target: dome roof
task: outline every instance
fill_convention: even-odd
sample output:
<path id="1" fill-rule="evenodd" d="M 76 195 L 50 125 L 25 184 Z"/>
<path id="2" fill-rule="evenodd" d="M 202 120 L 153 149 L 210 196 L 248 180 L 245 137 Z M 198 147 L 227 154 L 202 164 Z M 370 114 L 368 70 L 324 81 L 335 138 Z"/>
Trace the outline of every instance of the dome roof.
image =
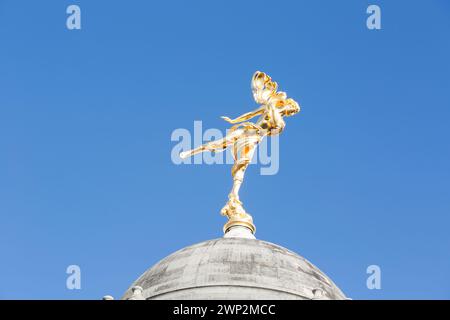
<path id="1" fill-rule="evenodd" d="M 240 299 L 244 300 L 251 299 L 346 299 L 346 297 L 332 281 L 316 267 L 302 257 L 280 246 L 262 240 L 239 238 L 220 238 L 199 243 L 180 250 L 165 258 L 141 275 L 127 291 L 122 299 L 134 299 L 137 294 L 132 291 L 137 291 L 140 299 Z"/>

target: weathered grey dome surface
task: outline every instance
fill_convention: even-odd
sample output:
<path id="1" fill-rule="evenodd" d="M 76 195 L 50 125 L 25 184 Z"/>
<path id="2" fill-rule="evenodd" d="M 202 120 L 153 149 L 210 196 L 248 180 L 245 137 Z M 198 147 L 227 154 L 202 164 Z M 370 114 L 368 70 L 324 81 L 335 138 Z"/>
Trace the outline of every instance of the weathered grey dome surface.
<path id="1" fill-rule="evenodd" d="M 333 282 L 316 267 L 300 256 L 280 246 L 267 242 L 254 239 L 232 238 L 220 238 L 189 246 L 174 253 L 164 259 L 145 272 L 127 291 L 122 299 L 129 299 L 133 296 L 132 288 L 139 285 L 143 290 L 139 292 L 140 297 L 146 299 L 287 299 L 345 299 L 346 297 Z"/>

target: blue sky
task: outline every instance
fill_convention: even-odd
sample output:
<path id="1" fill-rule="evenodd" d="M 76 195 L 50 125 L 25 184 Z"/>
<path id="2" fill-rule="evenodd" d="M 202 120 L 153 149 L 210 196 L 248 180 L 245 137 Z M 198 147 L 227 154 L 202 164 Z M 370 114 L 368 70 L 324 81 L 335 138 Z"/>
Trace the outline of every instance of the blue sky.
<path id="1" fill-rule="evenodd" d="M 257 165 L 249 167 L 241 195 L 247 209 L 255 217 L 258 238 L 285 246 L 310 260 L 328 275 L 352 299 L 450 299 L 450 122 L 450 4 L 446 1 L 158 1 L 0 1 L 0 299 L 99 299 L 108 293 L 118 298 L 143 271 L 170 253 L 188 245 L 220 236 L 224 218 L 218 215 L 231 185 L 230 165 L 174 165 L 169 157 L 174 144 L 169 138 L 175 128 L 193 129 L 193 120 L 202 120 L 204 128 L 227 128 L 220 115 L 236 116 L 257 107 L 250 92 L 250 78 L 255 70 L 267 71 L 303 108 L 301 113 L 287 120 L 287 127 L 280 140 L 280 171 L 274 176 L 260 176 Z M 382 290 L 366 289 L 366 267 L 375 264 L 382 268 Z M 81 7 L 82 30 L 66 29 L 66 7 L 72 3 Z M 82 274 L 82 290 L 66 290 L 67 265 L 80 265 Z M 382 30 L 366 29 L 367 5 L 378 4 L 382 11 Z"/>

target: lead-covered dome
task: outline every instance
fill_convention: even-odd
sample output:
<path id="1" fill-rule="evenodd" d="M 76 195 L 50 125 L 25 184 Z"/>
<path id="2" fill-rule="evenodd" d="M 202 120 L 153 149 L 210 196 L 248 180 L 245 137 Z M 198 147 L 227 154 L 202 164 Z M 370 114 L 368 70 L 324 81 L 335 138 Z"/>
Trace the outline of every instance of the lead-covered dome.
<path id="1" fill-rule="evenodd" d="M 242 299 L 344 299 L 347 298 L 332 281 L 316 267 L 302 257 L 280 246 L 260 240 L 241 238 L 220 238 L 199 243 L 180 250 L 165 258 L 141 275 L 124 295 L 123 299 L 132 299 L 139 295 L 138 299 Z M 133 298 L 133 288 L 140 288 L 135 292 Z"/>

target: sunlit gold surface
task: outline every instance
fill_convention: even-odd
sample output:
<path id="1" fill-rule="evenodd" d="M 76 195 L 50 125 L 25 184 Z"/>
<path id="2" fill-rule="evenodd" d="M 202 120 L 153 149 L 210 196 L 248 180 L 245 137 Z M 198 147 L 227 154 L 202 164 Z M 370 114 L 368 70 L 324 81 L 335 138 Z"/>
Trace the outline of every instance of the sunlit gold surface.
<path id="1" fill-rule="evenodd" d="M 221 211 L 221 214 L 227 216 L 229 220 L 224 227 L 224 232 L 234 226 L 243 226 L 249 228 L 254 234 L 256 229 L 253 223 L 253 219 L 245 210 L 239 198 L 239 190 L 244 178 L 245 171 L 250 163 L 257 146 L 265 136 L 271 136 L 279 134 L 283 131 L 285 124 L 283 117 L 293 115 L 299 112 L 300 108 L 297 102 L 287 97 L 285 92 L 277 91 L 278 86 L 269 76 L 262 72 L 257 71 L 253 76 L 251 84 L 254 99 L 261 106 L 253 111 L 244 114 L 234 119 L 223 116 L 224 120 L 235 125 L 231 127 L 228 134 L 224 138 L 210 142 L 191 150 L 180 153 L 180 158 L 186 158 L 205 151 L 216 152 L 224 151 L 228 147 L 232 147 L 232 152 L 235 163 L 232 168 L 233 186 L 231 191 L 228 197 L 228 201 Z M 261 117 L 254 123 L 246 121 L 257 116 Z"/>

